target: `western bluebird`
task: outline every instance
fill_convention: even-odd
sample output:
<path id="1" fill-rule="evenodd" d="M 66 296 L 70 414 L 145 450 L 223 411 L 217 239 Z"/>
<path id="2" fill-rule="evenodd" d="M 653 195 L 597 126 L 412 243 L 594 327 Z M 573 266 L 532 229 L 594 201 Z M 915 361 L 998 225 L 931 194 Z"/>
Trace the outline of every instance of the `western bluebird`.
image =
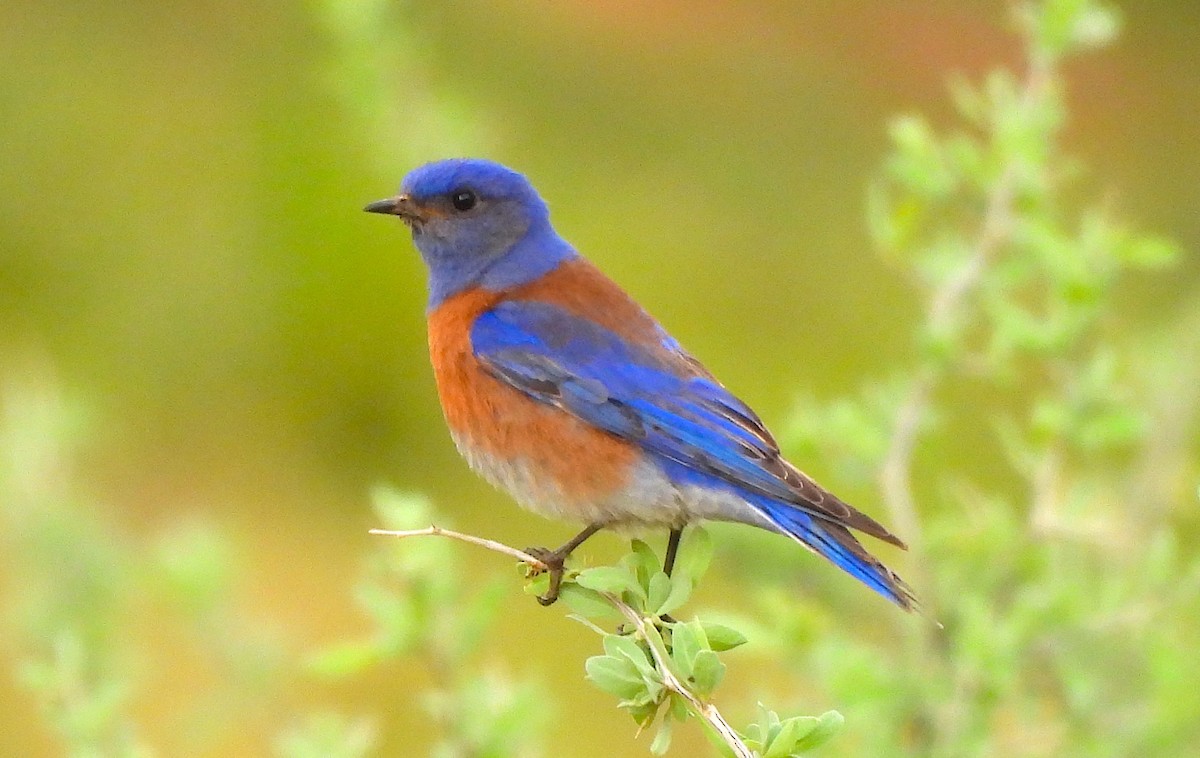
<path id="1" fill-rule="evenodd" d="M 585 530 L 558 549 L 537 552 L 551 568 L 551 590 L 539 600 L 548 605 L 557 598 L 564 558 L 595 531 L 608 526 L 662 526 L 671 530 L 664 569 L 669 573 L 684 525 L 703 519 L 739 522 L 787 535 L 903 608 L 916 607 L 910 588 L 857 542 L 851 528 L 903 548 L 905 544 L 874 520 L 834 496 L 782 457 L 778 445 L 759 417 L 726 389 L 622 289 L 581 256 L 551 226 L 547 205 L 524 176 L 497 163 L 472 158 L 429 163 L 408 173 L 397 196 L 368 204 L 365 211 L 399 216 L 407 225 L 429 271 L 428 334 L 431 358 L 444 415 L 455 444 L 472 469 L 535 513 L 585 523 Z"/>

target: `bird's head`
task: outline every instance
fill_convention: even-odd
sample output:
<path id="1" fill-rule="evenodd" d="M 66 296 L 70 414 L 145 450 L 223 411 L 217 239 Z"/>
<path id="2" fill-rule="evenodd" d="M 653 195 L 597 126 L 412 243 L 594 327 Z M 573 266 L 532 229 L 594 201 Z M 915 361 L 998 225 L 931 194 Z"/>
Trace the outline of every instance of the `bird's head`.
<path id="1" fill-rule="evenodd" d="M 524 176 L 495 162 L 479 159 L 453 159 L 429 163 L 410 172 L 403 181 L 398 195 L 366 205 L 365 211 L 398 216 L 410 227 L 415 244 L 430 271 L 431 293 L 435 302 L 470 285 L 496 286 L 519 283 L 522 275 L 527 279 L 546 272 L 548 263 L 561 261 L 563 243 L 549 226 L 547 206 Z"/>

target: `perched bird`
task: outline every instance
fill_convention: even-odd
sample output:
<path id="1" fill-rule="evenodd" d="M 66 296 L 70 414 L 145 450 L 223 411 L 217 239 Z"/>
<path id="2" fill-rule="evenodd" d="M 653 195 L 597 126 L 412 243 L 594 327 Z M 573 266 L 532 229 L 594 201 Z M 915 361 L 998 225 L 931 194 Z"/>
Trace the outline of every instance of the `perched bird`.
<path id="1" fill-rule="evenodd" d="M 423 165 L 405 176 L 398 195 L 366 205 L 367 212 L 396 215 L 407 225 L 429 272 L 428 333 L 431 358 L 445 418 L 456 446 L 474 471 L 536 513 L 584 523 L 585 529 L 557 550 L 539 549 L 537 555 L 551 568 L 550 590 L 539 600 L 548 605 L 558 597 L 564 561 L 571 551 L 601 528 L 612 526 L 660 526 L 671 530 L 664 569 L 670 573 L 684 525 L 705 519 L 745 523 L 791 537 L 901 607 L 914 609 L 915 598 L 905 583 L 866 550 L 851 533 L 851 528 L 903 548 L 905 544 L 874 520 L 840 500 L 783 458 L 773 437 L 753 410 L 728 391 L 635 301 L 554 231 L 547 206 L 523 174 L 482 159 L 453 159 Z"/>

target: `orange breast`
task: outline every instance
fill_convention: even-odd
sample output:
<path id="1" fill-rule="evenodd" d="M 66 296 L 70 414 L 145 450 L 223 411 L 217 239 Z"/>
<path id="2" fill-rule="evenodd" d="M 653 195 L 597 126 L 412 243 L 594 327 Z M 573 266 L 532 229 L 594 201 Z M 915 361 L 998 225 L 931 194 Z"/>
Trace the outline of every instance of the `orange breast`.
<path id="1" fill-rule="evenodd" d="M 591 511 L 624 487 L 640 454 L 635 447 L 559 409 L 536 401 L 486 373 L 470 350 L 469 333 L 476 318 L 503 298 L 501 294 L 474 287 L 451 297 L 430 314 L 428 322 L 431 360 L 446 421 L 468 461 L 490 481 L 508 489 L 522 504 L 540 511 L 550 510 L 591 521 Z M 535 502 L 548 497 L 563 501 L 553 503 Z M 520 470 L 520 474 L 506 472 L 505 466 Z"/>

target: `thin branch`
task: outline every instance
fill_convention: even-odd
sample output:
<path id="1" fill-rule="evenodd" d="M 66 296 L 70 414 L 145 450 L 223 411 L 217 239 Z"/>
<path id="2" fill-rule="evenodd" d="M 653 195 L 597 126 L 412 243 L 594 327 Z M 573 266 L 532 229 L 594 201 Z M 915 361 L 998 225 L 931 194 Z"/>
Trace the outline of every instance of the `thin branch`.
<path id="1" fill-rule="evenodd" d="M 921 369 L 896 413 L 894 429 L 879 475 L 880 488 L 891 518 L 904 537 L 918 554 L 921 535 L 912 483 L 913 453 L 923 417 L 929 409 L 932 395 L 945 374 L 934 366 L 928 365 Z M 988 267 L 1012 229 L 1019 166 L 1009 161 L 988 195 L 978 235 L 972 247 L 972 254 L 963 266 L 932 293 L 926 319 L 926 328 L 937 335 L 952 324 L 963 304 L 985 275 Z M 1035 60 L 1031 65 L 1022 95 L 1022 106 L 1027 109 L 1036 107 L 1038 99 L 1050 84 L 1053 71 L 1049 62 Z"/>
<path id="2" fill-rule="evenodd" d="M 936 382 L 932 371 L 926 370 L 914 381 L 897 412 L 892 436 L 879 473 L 880 488 L 892 523 L 916 555 L 921 553 L 921 534 L 911 477 L 912 455 L 920 427 L 920 422 L 929 405 L 930 398 Z"/>
<path id="3" fill-rule="evenodd" d="M 927 365 L 917 376 L 897 412 L 894 430 L 880 473 L 880 486 L 891 517 L 906 540 L 918 553 L 921 536 L 911 478 L 913 452 L 921 425 L 921 420 L 928 410 L 933 393 L 944 374 Z M 988 199 L 980 233 L 970 259 L 932 295 L 927 316 L 927 329 L 937 334 L 951 324 L 962 304 L 982 278 L 990 261 L 1002 243 L 1011 224 L 1012 205 L 1015 198 L 1015 171 L 1011 163 L 1001 176 Z"/>
<path id="4" fill-rule="evenodd" d="M 1049 536 L 1060 528 L 1060 518 L 1058 513 L 1063 463 L 1063 454 L 1061 448 L 1061 440 L 1055 440 L 1049 444 L 1039 460 L 1038 465 L 1029 478 L 1032 502 L 1029 517 L 1031 531 L 1034 535 L 1042 537 Z"/>
<path id="5" fill-rule="evenodd" d="M 510 556 L 535 568 L 545 570 L 549 568 L 544 562 L 530 554 L 516 548 L 491 540 L 431 525 L 423 529 L 398 531 L 394 530 L 374 529 L 369 530 L 369 534 L 403 538 L 427 536 L 442 536 L 462 541 Z"/>
<path id="6" fill-rule="evenodd" d="M 666 653 L 659 648 L 648 632 L 646 619 L 633 608 L 610 593 L 598 593 L 637 628 L 639 633 L 646 641 L 665 687 L 685 699 L 697 715 L 707 721 L 738 758 L 753 758 L 753 753 L 746 745 L 713 704 L 704 701 L 679 680 L 669 666 Z M 431 525 L 427 528 L 401 531 L 378 529 L 370 529 L 369 534 L 403 538 L 429 536 L 442 536 L 455 539 L 515 558 L 527 564 L 544 570 L 548 568 L 542 561 L 523 551 L 496 541 Z"/>

